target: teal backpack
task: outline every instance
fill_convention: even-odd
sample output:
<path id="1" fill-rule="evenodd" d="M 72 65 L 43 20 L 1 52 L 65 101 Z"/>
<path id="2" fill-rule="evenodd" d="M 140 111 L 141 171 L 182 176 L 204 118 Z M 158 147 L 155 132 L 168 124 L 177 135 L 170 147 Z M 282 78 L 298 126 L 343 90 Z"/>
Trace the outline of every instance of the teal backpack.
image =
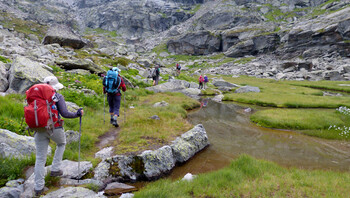
<path id="1" fill-rule="evenodd" d="M 103 84 L 106 88 L 106 92 L 110 94 L 118 93 L 120 90 L 118 89 L 121 83 L 121 80 L 119 76 L 118 75 L 118 71 L 109 70 L 107 73 L 107 75 L 104 80 Z"/>

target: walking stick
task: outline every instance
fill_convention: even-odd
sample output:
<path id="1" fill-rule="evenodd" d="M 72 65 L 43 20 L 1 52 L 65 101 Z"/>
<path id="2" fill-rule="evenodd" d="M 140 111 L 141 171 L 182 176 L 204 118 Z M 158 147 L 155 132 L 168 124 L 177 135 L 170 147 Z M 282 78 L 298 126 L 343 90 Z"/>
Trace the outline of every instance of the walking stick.
<path id="1" fill-rule="evenodd" d="M 124 91 L 124 125 L 126 121 L 126 112 L 125 114 L 126 109 L 125 98 L 125 94 L 126 94 Z"/>
<path id="2" fill-rule="evenodd" d="M 106 97 L 104 93 L 104 95 L 104 125 L 105 123 L 105 99 Z"/>
<path id="3" fill-rule="evenodd" d="M 81 144 L 81 132 L 82 120 L 82 116 L 80 115 L 79 121 L 80 125 L 79 132 L 79 147 L 78 162 L 78 184 L 80 181 L 80 160 Z"/>

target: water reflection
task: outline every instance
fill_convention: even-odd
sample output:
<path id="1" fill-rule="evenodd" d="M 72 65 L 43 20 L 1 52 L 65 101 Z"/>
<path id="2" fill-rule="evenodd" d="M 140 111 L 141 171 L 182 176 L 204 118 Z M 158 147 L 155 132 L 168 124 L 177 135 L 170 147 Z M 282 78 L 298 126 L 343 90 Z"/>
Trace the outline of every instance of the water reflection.
<path id="1" fill-rule="evenodd" d="M 319 139 L 292 132 L 268 129 L 257 126 L 249 122 L 249 113 L 245 112 L 245 108 L 234 104 L 223 104 L 212 101 L 204 101 L 202 98 L 200 110 L 190 113 L 188 117 L 189 121 L 194 124 L 203 124 L 207 132 L 211 145 L 206 149 L 198 154 L 185 164 L 174 169 L 171 175 L 172 178 L 176 178 L 181 177 L 189 172 L 195 174 L 216 170 L 228 165 L 232 159 L 234 159 L 244 152 L 259 159 L 264 159 L 272 161 L 284 166 L 290 166 L 309 169 L 330 169 L 342 171 L 350 171 L 350 153 L 343 149 L 339 149 L 334 146 L 338 144 L 338 142 Z"/>

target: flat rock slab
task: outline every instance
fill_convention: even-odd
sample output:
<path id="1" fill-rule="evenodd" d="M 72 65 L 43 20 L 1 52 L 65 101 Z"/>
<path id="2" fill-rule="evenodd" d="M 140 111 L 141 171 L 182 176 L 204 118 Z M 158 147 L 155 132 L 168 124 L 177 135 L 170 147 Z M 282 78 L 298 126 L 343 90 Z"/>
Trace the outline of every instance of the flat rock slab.
<path id="1" fill-rule="evenodd" d="M 116 182 L 108 184 L 104 191 L 106 195 L 118 195 L 124 193 L 132 192 L 137 190 L 137 188 L 136 187 L 125 184 L 123 183 Z"/>
<path id="2" fill-rule="evenodd" d="M 100 195 L 91 190 L 85 188 L 79 187 L 68 187 L 50 193 L 44 196 L 43 198 L 83 198 L 106 198 L 106 196 L 102 195 Z"/>

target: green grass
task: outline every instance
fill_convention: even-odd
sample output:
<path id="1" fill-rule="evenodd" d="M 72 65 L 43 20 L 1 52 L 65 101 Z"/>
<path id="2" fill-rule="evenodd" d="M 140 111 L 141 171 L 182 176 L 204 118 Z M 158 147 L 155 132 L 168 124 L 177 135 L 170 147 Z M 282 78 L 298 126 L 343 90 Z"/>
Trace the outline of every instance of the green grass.
<path id="1" fill-rule="evenodd" d="M 328 129 L 330 125 L 343 125 L 350 124 L 350 117 L 348 118 L 344 115 L 338 112 L 334 109 L 270 109 L 258 111 L 251 116 L 251 120 L 261 126 L 273 128 L 288 129 L 302 130 L 311 129 Z"/>
<path id="2" fill-rule="evenodd" d="M 23 172 L 23 171 L 27 166 L 31 166 L 35 164 L 35 154 L 32 154 L 31 156 L 23 158 L 24 159 L 10 158 L 1 158 L 0 156 L 0 187 L 4 186 L 6 183 L 8 181 L 16 179 L 20 177 L 24 177 Z"/>
<path id="3" fill-rule="evenodd" d="M 269 79 L 261 79 L 243 76 L 239 78 L 224 77 L 224 79 L 230 82 L 241 85 L 245 85 L 256 86 L 260 88 L 261 92 L 259 93 L 243 93 L 239 94 L 233 93 L 226 94 L 223 100 L 228 101 L 232 101 L 263 106 L 277 107 L 300 108 L 336 108 L 342 106 L 350 107 L 350 97 L 340 97 L 322 96 L 322 91 L 302 86 L 302 83 L 309 83 L 306 81 L 299 84 L 301 85 L 295 85 L 294 83 L 300 83 L 295 81 L 277 81 Z M 328 88 L 335 82 L 328 81 L 322 83 L 329 85 L 323 87 Z M 347 83 L 346 81 L 341 83 Z"/>
<path id="4" fill-rule="evenodd" d="M 350 186 L 350 174 L 338 172 L 316 170 L 314 171 L 291 168 L 289 169 L 280 167 L 274 163 L 255 159 L 246 155 L 242 155 L 231 163 L 228 167 L 214 172 L 198 175 L 192 182 L 182 181 L 161 180 L 150 184 L 141 190 L 135 193 L 135 198 L 140 197 L 145 198 L 149 197 L 168 198 L 186 197 L 190 198 L 195 197 L 215 197 L 219 198 L 234 197 L 347 197 Z"/>
<path id="5" fill-rule="evenodd" d="M 25 129 L 26 125 L 25 121 L 21 126 L 21 122 L 24 116 L 24 106 L 25 96 L 21 95 L 12 94 L 4 97 L 0 97 L 0 128 L 9 130 L 13 132 L 22 135 L 26 134 Z"/>
<path id="6" fill-rule="evenodd" d="M 0 56 L 0 61 L 4 63 L 10 63 L 11 61 L 11 60 L 6 58 L 2 56 Z"/>
<path id="7" fill-rule="evenodd" d="M 134 92 L 132 91 L 127 93 L 128 99 L 128 105 L 135 107 L 132 109 L 128 109 L 126 121 L 124 124 L 124 117 L 119 117 L 122 129 L 119 134 L 119 141 L 116 146 L 117 153 L 137 152 L 159 146 L 167 143 L 173 140 L 178 136 L 190 129 L 192 126 L 185 119 L 187 115 L 186 109 L 192 109 L 199 106 L 199 102 L 195 100 L 191 99 L 180 93 L 163 93 L 153 94 L 149 92 L 140 90 Z M 153 104 L 162 101 L 169 103 L 169 107 L 158 108 L 154 108 Z M 149 118 L 154 115 L 158 115 L 161 120 L 154 120 Z"/>

